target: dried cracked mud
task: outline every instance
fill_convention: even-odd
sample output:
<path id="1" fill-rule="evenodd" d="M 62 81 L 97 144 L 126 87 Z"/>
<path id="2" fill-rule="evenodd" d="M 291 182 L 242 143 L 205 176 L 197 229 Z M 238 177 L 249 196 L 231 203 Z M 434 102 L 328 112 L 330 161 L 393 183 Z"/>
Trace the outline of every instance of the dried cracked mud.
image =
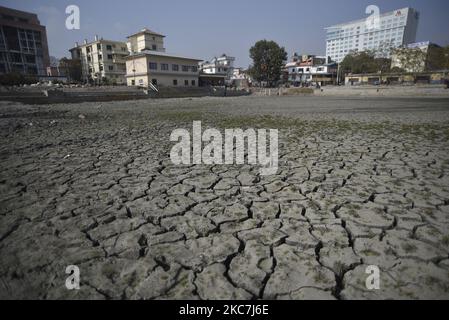
<path id="1" fill-rule="evenodd" d="M 241 97 L 180 99 L 42 106 L 29 106 L 0 101 L 0 132 L 2 141 L 0 156 L 0 299 L 251 299 L 449 299 L 449 99 L 405 98 Z M 171 130 L 178 128 L 191 129 L 193 120 L 201 120 L 204 127 L 229 128 L 279 128 L 280 167 L 277 175 L 261 176 L 257 166 L 200 165 L 174 166 L 169 159 Z M 81 290 L 66 290 L 67 265 L 80 267 Z M 365 285 L 369 264 L 380 268 L 380 290 L 368 290 Z"/>

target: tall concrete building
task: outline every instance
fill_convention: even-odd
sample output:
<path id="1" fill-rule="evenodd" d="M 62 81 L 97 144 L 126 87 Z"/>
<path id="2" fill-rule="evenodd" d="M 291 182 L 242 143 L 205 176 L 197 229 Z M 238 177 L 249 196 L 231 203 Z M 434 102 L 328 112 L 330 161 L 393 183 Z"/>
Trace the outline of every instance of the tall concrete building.
<path id="1" fill-rule="evenodd" d="M 45 26 L 41 25 L 37 15 L 32 13 L 16 10 L 0 6 L 0 74 L 15 72 L 23 74 L 42 75 L 46 75 L 47 68 L 50 64 L 46 30 Z"/>
<path id="2" fill-rule="evenodd" d="M 125 57 L 129 54 L 126 42 L 113 41 L 101 39 L 95 35 L 95 39 L 92 43 L 85 40 L 82 45 L 76 44 L 74 48 L 70 49 L 72 59 L 79 59 L 81 63 L 83 81 L 88 82 L 103 83 L 107 82 L 113 84 L 126 84 L 125 76 L 126 72 L 126 66 Z"/>
<path id="3" fill-rule="evenodd" d="M 379 17 L 378 24 L 373 24 L 366 18 L 336 25 L 326 28 L 326 55 L 331 57 L 333 61 L 341 62 L 348 53 L 353 52 L 359 52 L 369 50 L 385 51 L 382 56 L 389 57 L 388 48 L 402 46 L 416 41 L 416 35 L 419 18 L 419 14 L 414 8 L 404 8 L 381 14 Z"/>

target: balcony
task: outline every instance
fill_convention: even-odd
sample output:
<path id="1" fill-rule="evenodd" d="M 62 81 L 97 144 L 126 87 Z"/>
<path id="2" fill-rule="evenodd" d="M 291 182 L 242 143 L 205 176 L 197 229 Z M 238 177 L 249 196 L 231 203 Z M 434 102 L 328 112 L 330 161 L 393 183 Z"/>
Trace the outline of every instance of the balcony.
<path id="1" fill-rule="evenodd" d="M 122 56 L 126 56 L 130 54 L 129 53 L 128 51 L 123 51 L 115 49 L 112 51 L 107 52 L 110 54 Z"/>
<path id="2" fill-rule="evenodd" d="M 126 62 L 124 58 L 122 57 L 118 57 L 114 56 L 112 60 L 113 63 L 121 64 L 125 64 Z"/>

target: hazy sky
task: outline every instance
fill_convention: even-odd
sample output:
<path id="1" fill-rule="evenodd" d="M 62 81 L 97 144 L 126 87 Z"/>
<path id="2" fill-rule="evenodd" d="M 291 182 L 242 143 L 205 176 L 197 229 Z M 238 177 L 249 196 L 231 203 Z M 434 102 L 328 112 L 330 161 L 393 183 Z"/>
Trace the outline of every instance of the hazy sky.
<path id="1" fill-rule="evenodd" d="M 365 8 L 370 4 L 376 5 L 384 12 L 405 7 L 412 7 L 422 13 L 416 41 L 431 41 L 441 45 L 449 45 L 449 0 L 270 0 L 228 0 L 224 1 L 210 0 L 65 0 L 0 0 L 0 5 L 13 8 L 37 13 L 42 24 L 46 25 L 50 50 L 50 54 L 57 57 L 69 56 L 68 49 L 74 46 L 75 41 L 82 42 L 86 37 L 90 42 L 96 34 L 106 39 L 125 41 L 126 37 L 146 27 L 166 35 L 165 44 L 167 52 L 186 55 L 208 60 L 214 56 L 224 53 L 235 56 L 237 66 L 247 67 L 250 63 L 249 48 L 258 40 L 263 39 L 274 40 L 285 47 L 290 56 L 294 52 L 314 54 L 325 54 L 325 32 L 323 28 L 330 25 L 366 17 Z M 81 13 L 81 30 L 66 30 L 65 25 L 66 16 L 65 9 L 70 4 L 79 5 Z"/>

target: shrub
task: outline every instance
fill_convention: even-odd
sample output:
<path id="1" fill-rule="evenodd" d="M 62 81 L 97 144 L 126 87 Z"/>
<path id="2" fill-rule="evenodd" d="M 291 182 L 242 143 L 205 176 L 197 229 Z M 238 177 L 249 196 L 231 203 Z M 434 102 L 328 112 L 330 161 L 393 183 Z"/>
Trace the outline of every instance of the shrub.
<path id="1" fill-rule="evenodd" d="M 37 83 L 38 81 L 37 77 L 32 75 L 25 75 L 18 73 L 9 73 L 7 74 L 1 74 L 0 77 L 0 84 L 5 86 L 9 86 L 20 85 Z"/>

